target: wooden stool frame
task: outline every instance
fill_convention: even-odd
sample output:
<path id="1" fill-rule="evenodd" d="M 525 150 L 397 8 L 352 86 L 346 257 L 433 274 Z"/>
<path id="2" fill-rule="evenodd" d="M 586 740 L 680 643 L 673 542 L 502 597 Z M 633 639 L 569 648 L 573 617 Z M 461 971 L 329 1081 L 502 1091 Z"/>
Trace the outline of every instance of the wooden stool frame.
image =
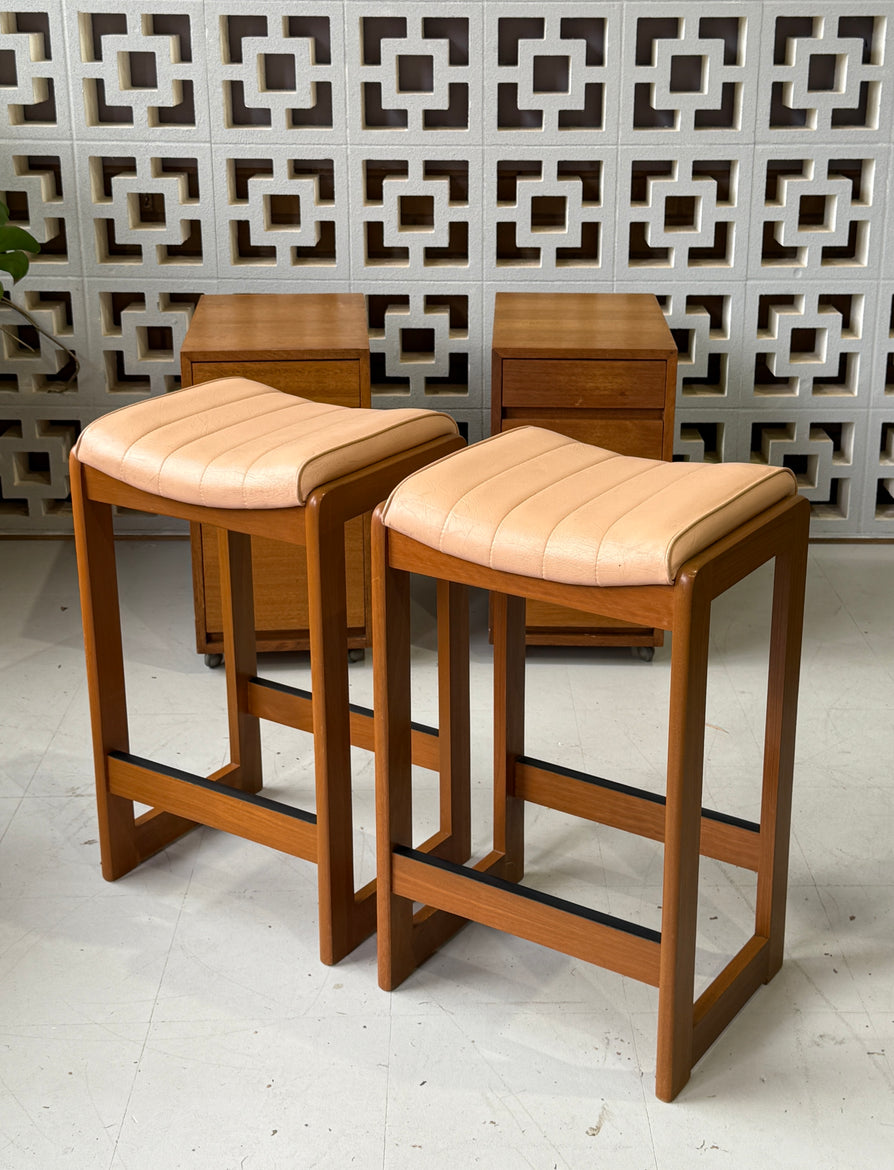
<path id="1" fill-rule="evenodd" d="M 372 523 L 380 986 L 391 991 L 468 920 L 480 922 L 656 986 L 659 992 L 656 1095 L 670 1102 L 688 1081 L 692 1067 L 759 986 L 780 970 L 783 952 L 793 764 L 809 513 L 807 501 L 793 496 L 762 513 L 685 563 L 673 585 L 599 588 L 563 585 L 495 571 L 445 555 L 385 527 L 377 510 Z M 666 797 L 554 766 L 524 755 L 525 596 L 668 630 L 673 633 Z M 426 854 L 412 845 L 409 624 L 409 573 L 421 573 L 438 580 L 439 625 L 454 626 L 470 585 L 492 590 L 494 644 L 494 849 L 472 867 Z M 701 808 L 710 603 L 773 557 L 775 562 L 760 825 Z M 527 800 L 665 843 L 661 933 L 518 885 L 523 874 L 524 804 Z M 757 891 L 754 934 L 694 1003 L 699 854 L 756 871 Z M 453 639 L 447 657 L 439 656 L 439 688 L 459 694 L 458 673 L 468 674 L 468 647 Z M 461 751 L 469 753 L 466 729 Z"/>
<path id="2" fill-rule="evenodd" d="M 332 965 L 375 930 L 375 880 L 354 891 L 350 745 L 373 748 L 372 711 L 348 704 L 344 526 L 347 520 L 369 512 L 404 476 L 464 445 L 458 436 L 432 440 L 315 489 L 303 507 L 271 510 L 214 509 L 182 503 L 135 489 L 70 457 L 70 468 L 94 753 L 102 872 L 107 880 L 117 879 L 200 823 L 232 833 L 318 864 L 320 959 Z M 130 754 L 112 514 L 113 505 L 214 526 L 219 538 L 230 762 L 206 778 Z M 306 547 L 312 691 L 308 692 L 257 676 L 250 543 L 253 534 Z M 314 733 L 316 814 L 259 796 L 262 785 L 260 718 Z M 449 759 L 441 767 L 436 734 L 430 731 L 418 743 L 419 755 L 442 772 L 445 838 L 451 835 L 449 808 L 468 802 L 459 788 L 452 796 Z M 134 801 L 150 806 L 150 811 L 136 817 Z M 456 857 L 463 853 L 463 842 L 457 841 Z"/>

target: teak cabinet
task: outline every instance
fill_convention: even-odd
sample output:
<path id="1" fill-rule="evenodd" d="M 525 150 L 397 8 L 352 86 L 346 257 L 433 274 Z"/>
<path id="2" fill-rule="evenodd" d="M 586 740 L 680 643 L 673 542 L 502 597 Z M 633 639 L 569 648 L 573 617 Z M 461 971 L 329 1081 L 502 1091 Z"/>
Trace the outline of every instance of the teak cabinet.
<path id="1" fill-rule="evenodd" d="M 245 377 L 309 399 L 353 407 L 370 406 L 369 348 L 364 301 L 362 294 L 245 294 L 203 295 L 199 301 L 181 349 L 182 385 L 235 376 Z M 272 540 L 252 538 L 252 556 L 257 646 L 259 650 L 304 650 L 309 646 L 304 551 Z M 209 654 L 219 652 L 223 641 L 216 539 L 200 525 L 192 525 L 191 533 L 197 650 Z M 349 521 L 346 539 L 348 623 L 348 646 L 354 648 L 369 646 L 369 561 L 365 519 Z"/>
<path id="2" fill-rule="evenodd" d="M 503 293 L 496 293 L 492 350 L 492 433 L 523 425 L 540 426 L 623 454 L 665 459 L 672 458 L 677 349 L 656 298 L 649 294 L 582 293 Z M 662 644 L 663 632 L 529 600 L 527 604 L 526 635 L 529 644 L 566 645 L 625 645 L 647 648 Z"/>

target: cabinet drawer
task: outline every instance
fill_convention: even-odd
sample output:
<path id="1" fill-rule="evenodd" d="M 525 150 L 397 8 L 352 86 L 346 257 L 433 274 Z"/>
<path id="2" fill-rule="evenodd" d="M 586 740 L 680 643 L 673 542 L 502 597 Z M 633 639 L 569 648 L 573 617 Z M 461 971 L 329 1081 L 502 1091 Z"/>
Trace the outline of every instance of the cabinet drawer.
<path id="1" fill-rule="evenodd" d="M 663 409 L 665 402 L 667 364 L 662 361 L 539 359 L 504 359 L 502 363 L 502 401 L 505 406 L 527 406 L 577 408 L 595 407 Z"/>
<path id="2" fill-rule="evenodd" d="M 275 636 L 297 643 L 308 639 L 308 611 L 306 591 L 306 553 L 303 547 L 255 536 L 251 538 L 254 604 L 256 629 L 261 640 Z M 364 519 L 359 517 L 347 522 L 345 538 L 347 607 L 347 627 L 350 634 L 363 633 L 365 624 L 366 580 L 365 568 L 366 558 Z M 205 638 L 220 638 L 222 627 L 218 540 L 214 529 L 201 526 L 201 568 L 204 582 Z"/>
<path id="3" fill-rule="evenodd" d="M 218 378 L 241 377 L 261 382 L 280 390 L 312 400 L 353 407 L 360 406 L 360 362 L 348 360 L 317 361 L 309 360 L 290 362 L 194 362 L 191 366 L 192 383 L 196 383 Z"/>
<path id="4" fill-rule="evenodd" d="M 535 426 L 558 432 L 574 439 L 626 455 L 658 459 L 662 458 L 664 423 L 659 419 L 626 419 L 612 418 L 604 419 L 571 415 L 540 414 L 532 411 L 530 415 L 503 419 L 501 430 L 522 426 Z"/>
<path id="5" fill-rule="evenodd" d="M 579 634 L 592 635 L 602 635 L 607 643 L 618 641 L 629 635 L 644 639 L 653 636 L 654 630 L 620 620 L 587 612 L 576 611 L 566 607 L 536 600 L 528 599 L 526 603 L 526 632 L 529 638 L 562 631 L 571 636 Z"/>

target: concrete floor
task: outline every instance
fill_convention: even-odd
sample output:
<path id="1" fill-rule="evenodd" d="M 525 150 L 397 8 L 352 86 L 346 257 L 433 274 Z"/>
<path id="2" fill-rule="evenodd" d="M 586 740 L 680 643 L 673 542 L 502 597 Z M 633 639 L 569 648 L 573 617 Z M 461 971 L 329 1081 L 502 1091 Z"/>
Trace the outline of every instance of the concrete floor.
<path id="1" fill-rule="evenodd" d="M 786 964 L 704 1056 L 677 1102 L 663 1105 L 654 1096 L 655 990 L 521 941 L 470 925 L 392 995 L 377 989 L 374 938 L 333 969 L 318 962 L 314 867 L 240 840 L 200 829 L 113 885 L 100 877 L 73 546 L 67 542 L 0 542 L 0 1168 L 107 1170 L 504 1167 L 687 1170 L 694 1166 L 882 1170 L 894 1159 L 894 545 L 814 545 L 811 549 L 800 711 Z M 193 650 L 188 547 L 182 542 L 122 542 L 120 556 L 134 751 L 195 771 L 211 771 L 226 758 L 222 671 L 208 670 Z M 529 753 L 658 790 L 662 784 L 669 655 L 666 647 L 647 665 L 625 651 L 531 650 L 528 675 Z M 706 804 L 753 817 L 758 784 L 769 575 L 761 571 L 715 606 L 706 750 Z M 527 882 L 656 926 L 660 902 L 660 847 L 541 810 L 530 810 Z M 699 984 L 703 985 L 750 932 L 752 875 L 706 861 L 701 878 Z M 483 597 L 474 604 L 473 690 L 477 846 L 487 845 L 489 658 Z M 264 726 L 268 794 L 312 806 L 312 749 L 307 735 Z M 414 606 L 415 718 L 434 722 L 432 596 L 422 589 Z M 371 758 L 358 750 L 355 757 L 357 864 L 362 879 L 374 872 Z M 261 674 L 308 686 L 306 655 L 265 656 Z M 350 669 L 353 699 L 371 701 L 370 655 Z M 430 815 L 432 786 L 421 778 L 420 823 Z"/>

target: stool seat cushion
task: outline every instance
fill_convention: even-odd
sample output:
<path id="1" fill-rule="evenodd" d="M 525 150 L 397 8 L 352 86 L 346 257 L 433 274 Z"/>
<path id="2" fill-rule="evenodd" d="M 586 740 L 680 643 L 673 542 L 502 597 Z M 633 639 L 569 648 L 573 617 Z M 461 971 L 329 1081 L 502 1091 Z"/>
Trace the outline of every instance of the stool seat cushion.
<path id="1" fill-rule="evenodd" d="M 231 377 L 207 382 L 121 408 L 94 421 L 81 433 L 75 448 L 76 457 L 83 463 L 133 487 L 165 498 L 210 507 L 236 509 L 273 509 L 301 506 L 316 487 L 436 438 L 457 433 L 455 420 L 441 413 L 419 409 L 384 410 L 346 407 L 307 400 L 244 378 Z"/>
<path id="2" fill-rule="evenodd" d="M 440 552 L 500 571 L 567 584 L 595 586 L 672 585 L 682 563 L 748 519 L 797 491 L 794 476 L 788 469 L 736 464 L 674 463 L 624 456 L 536 427 L 517 427 L 450 455 L 407 477 L 391 494 L 382 515 L 386 526 Z"/>

